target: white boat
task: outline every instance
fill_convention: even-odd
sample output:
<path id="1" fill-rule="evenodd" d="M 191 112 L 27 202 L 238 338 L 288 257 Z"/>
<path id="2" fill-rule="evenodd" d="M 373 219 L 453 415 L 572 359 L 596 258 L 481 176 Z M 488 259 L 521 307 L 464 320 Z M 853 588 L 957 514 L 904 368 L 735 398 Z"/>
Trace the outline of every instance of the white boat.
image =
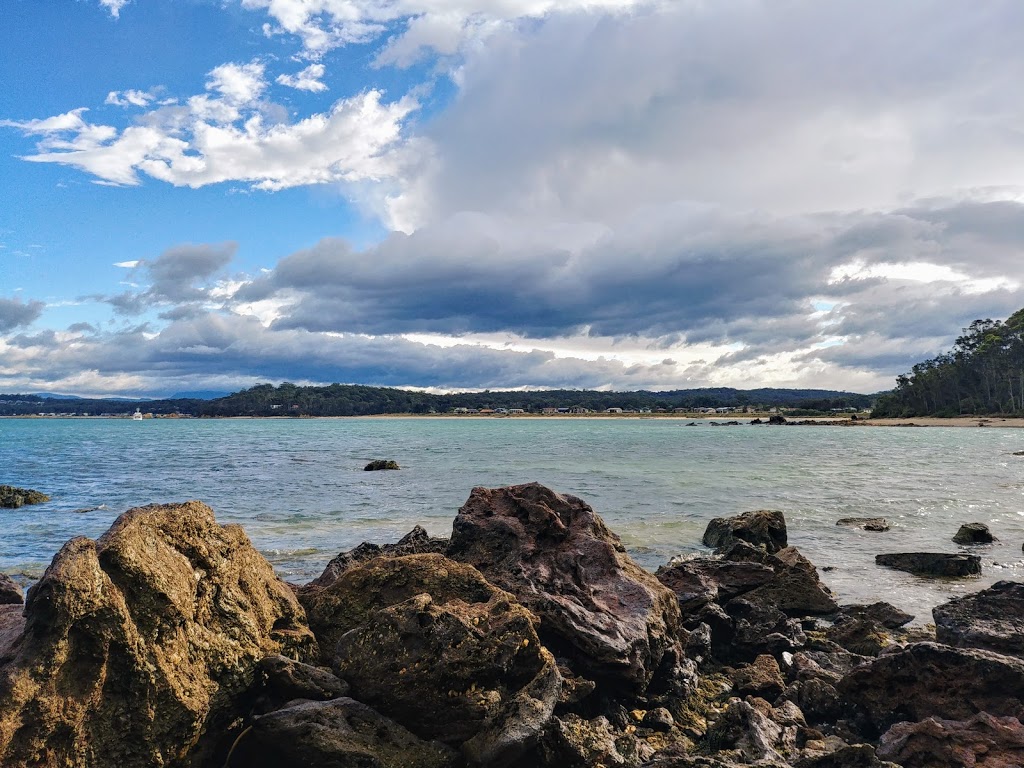
<path id="1" fill-rule="evenodd" d="M 132 416 L 132 420 L 137 421 L 143 421 L 143 415 L 138 407 Z"/>

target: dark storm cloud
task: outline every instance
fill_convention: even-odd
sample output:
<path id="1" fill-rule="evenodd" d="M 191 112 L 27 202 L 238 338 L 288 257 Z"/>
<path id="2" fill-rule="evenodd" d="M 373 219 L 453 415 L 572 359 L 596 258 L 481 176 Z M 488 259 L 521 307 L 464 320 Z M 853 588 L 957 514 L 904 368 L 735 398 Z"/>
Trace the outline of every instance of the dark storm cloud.
<path id="1" fill-rule="evenodd" d="M 9 332 L 17 328 L 29 325 L 39 317 L 45 307 L 44 302 L 34 301 L 23 302 L 18 299 L 6 299 L 0 298 L 0 333 Z"/>

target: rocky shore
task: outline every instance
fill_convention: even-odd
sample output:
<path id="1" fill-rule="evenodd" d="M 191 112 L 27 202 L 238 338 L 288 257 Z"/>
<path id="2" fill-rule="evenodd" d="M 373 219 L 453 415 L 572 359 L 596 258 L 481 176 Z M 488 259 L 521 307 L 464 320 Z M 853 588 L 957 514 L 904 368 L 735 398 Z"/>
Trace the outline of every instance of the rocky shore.
<path id="1" fill-rule="evenodd" d="M 198 502 L 133 508 L 99 538 L 69 540 L 21 603 L 20 588 L 0 576 L 0 766 L 201 768 L 474 768 L 612 768 L 725 768 L 742 765 L 848 768 L 966 766 L 997 768 L 1024 764 L 1024 585 L 1006 582 L 935 608 L 935 629 L 909 626 L 913 618 L 888 604 L 840 605 L 819 578 L 815 566 L 787 543 L 786 521 L 780 512 L 760 511 L 711 522 L 704 538 L 713 555 L 676 560 L 652 574 L 636 565 L 595 511 L 580 499 L 532 484 L 473 491 L 454 520 L 451 538 L 431 538 L 419 527 L 395 544 L 366 543 L 333 559 L 320 577 L 304 587 L 283 583 L 237 525 L 219 526 L 209 508 Z"/>

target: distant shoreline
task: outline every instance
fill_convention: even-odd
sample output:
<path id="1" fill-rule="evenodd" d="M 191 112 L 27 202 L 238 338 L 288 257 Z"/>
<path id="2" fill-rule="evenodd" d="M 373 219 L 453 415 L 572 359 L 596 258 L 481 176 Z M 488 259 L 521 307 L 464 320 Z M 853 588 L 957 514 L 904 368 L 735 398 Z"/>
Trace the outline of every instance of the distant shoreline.
<path id="1" fill-rule="evenodd" d="M 720 425 L 738 421 L 743 426 L 756 419 L 767 421 L 770 413 L 724 414 L 714 417 L 704 414 L 652 413 L 610 414 L 602 413 L 580 414 L 407 414 L 397 413 L 350 416 L 261 416 L 171 417 L 167 416 L 147 417 L 146 420 L 305 420 L 389 419 L 512 420 L 663 420 L 716 422 Z M 991 417 L 965 416 L 945 418 L 932 417 L 878 418 L 859 417 L 855 421 L 847 417 L 811 416 L 807 417 L 786 417 L 789 424 L 780 426 L 806 426 L 881 427 L 953 427 L 1024 428 L 1024 417 Z M 45 420 L 63 419 L 84 420 L 112 420 L 131 421 L 131 416 L 1 415 L 0 419 Z"/>

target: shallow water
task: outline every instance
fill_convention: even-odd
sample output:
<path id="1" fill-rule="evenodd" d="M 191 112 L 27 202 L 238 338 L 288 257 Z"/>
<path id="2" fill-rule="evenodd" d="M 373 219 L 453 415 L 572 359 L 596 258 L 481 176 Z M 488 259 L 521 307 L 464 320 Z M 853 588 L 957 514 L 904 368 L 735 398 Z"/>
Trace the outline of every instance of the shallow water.
<path id="1" fill-rule="evenodd" d="M 284 578 L 301 582 L 315 577 L 333 555 L 364 540 L 394 541 L 418 522 L 434 535 L 445 535 L 471 488 L 537 481 L 583 498 L 600 513 L 641 564 L 652 569 L 678 554 L 705 551 L 699 541 L 709 519 L 762 507 L 784 510 L 791 541 L 822 569 L 823 580 L 846 602 L 885 599 L 929 622 L 931 606 L 999 580 L 1024 578 L 1024 458 L 1011 454 L 1024 448 L 1024 431 L 1015 429 L 692 426 L 677 419 L 363 419 L 307 420 L 120 420 L 0 419 L 0 482 L 41 490 L 54 496 L 50 504 L 0 512 L 0 571 L 37 578 L 60 546 L 73 535 L 99 536 L 123 510 L 146 503 L 199 499 L 211 505 L 221 522 L 239 522 Z M 874 555 L 885 551 L 960 551 L 950 540 L 962 522 L 985 522 L 1001 542 L 977 550 L 984 560 L 982 577 L 963 581 L 935 581 L 874 566 Z M 837 518 L 884 515 L 894 526 L 889 533 L 871 533 L 834 525 Z M 366 461 L 390 457 L 403 465 L 400 472 L 362 472 Z"/>

